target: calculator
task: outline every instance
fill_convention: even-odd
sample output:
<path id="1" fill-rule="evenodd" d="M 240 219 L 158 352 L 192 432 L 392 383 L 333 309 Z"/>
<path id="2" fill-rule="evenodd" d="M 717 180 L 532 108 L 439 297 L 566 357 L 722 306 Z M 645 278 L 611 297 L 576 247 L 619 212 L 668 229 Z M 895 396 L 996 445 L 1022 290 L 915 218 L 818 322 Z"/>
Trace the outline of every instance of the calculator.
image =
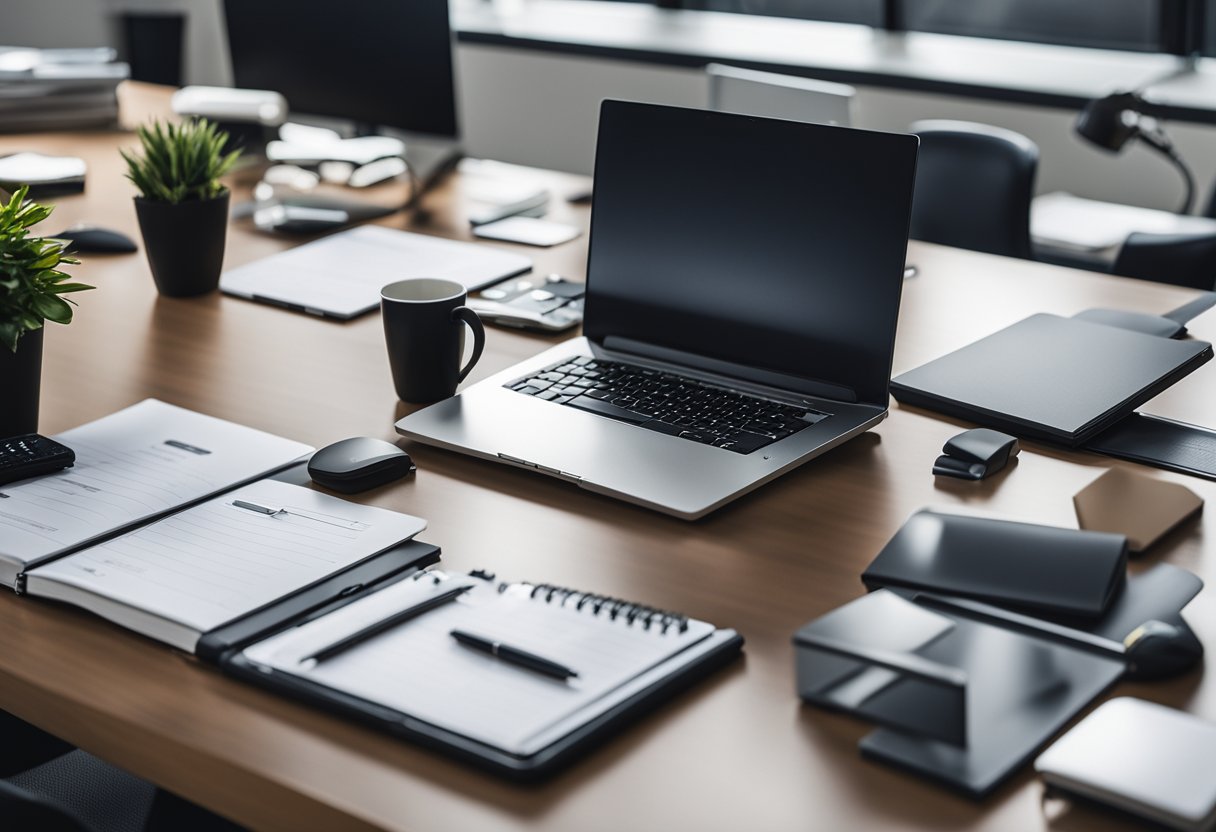
<path id="1" fill-rule="evenodd" d="M 485 322 L 510 327 L 543 332 L 559 332 L 581 324 L 583 317 L 584 285 L 567 279 L 559 275 L 553 274 L 546 277 L 515 277 L 488 287 L 469 297 L 467 303 Z"/>
<path id="2" fill-rule="evenodd" d="M 0 440 L 0 484 L 3 484 L 59 470 L 73 465 L 75 460 L 74 452 L 60 443 L 35 433 Z"/>

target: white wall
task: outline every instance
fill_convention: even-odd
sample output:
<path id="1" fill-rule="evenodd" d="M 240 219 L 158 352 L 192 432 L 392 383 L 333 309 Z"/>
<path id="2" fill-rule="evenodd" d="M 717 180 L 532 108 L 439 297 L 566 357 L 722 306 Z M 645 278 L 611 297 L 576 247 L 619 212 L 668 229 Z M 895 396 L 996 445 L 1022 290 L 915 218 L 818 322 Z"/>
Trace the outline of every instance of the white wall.
<path id="1" fill-rule="evenodd" d="M 185 13 L 184 79 L 188 83 L 225 85 L 231 82 L 219 0 L 0 0 L 0 44 L 43 47 L 120 46 L 121 40 L 117 16 L 124 12 Z"/>
<path id="2" fill-rule="evenodd" d="M 708 97 L 701 71 L 462 43 L 456 52 L 466 148 L 475 155 L 577 172 L 591 171 L 598 104 L 605 96 L 700 107 Z M 1141 146 L 1116 157 L 1081 143 L 1071 131 L 1074 114 L 1069 111 L 868 87 L 859 89 L 857 126 L 896 130 L 919 118 L 953 118 L 990 123 L 1022 132 L 1039 144 L 1042 155 L 1039 191 L 1067 190 L 1082 196 L 1174 210 L 1181 196 L 1180 180 L 1169 165 Z M 231 78 L 223 39 L 219 0 L 0 0 L 0 40 L 9 45 L 74 46 L 117 44 L 118 32 L 112 21 L 116 12 L 132 10 L 184 10 L 187 14 L 185 76 L 187 83 L 226 84 Z M 1182 154 L 1195 168 L 1203 201 L 1216 180 L 1216 128 L 1175 122 L 1168 127 Z"/>
<path id="3" fill-rule="evenodd" d="M 576 172 L 591 172 L 598 102 L 606 96 L 688 106 L 704 106 L 709 95 L 702 71 L 470 44 L 461 44 L 457 58 L 462 94 L 461 110 L 470 153 Z M 1181 178 L 1166 161 L 1139 145 L 1115 156 L 1083 143 L 1071 130 L 1076 113 L 1065 110 L 870 87 L 858 87 L 856 126 L 885 130 L 902 130 L 919 118 L 946 118 L 976 121 L 1009 128 L 1025 134 L 1040 146 L 1041 156 L 1038 191 L 1064 190 L 1091 198 L 1176 210 L 1182 195 Z M 1202 201 L 1216 179 L 1216 128 L 1178 122 L 1167 125 L 1181 152 L 1195 170 Z"/>

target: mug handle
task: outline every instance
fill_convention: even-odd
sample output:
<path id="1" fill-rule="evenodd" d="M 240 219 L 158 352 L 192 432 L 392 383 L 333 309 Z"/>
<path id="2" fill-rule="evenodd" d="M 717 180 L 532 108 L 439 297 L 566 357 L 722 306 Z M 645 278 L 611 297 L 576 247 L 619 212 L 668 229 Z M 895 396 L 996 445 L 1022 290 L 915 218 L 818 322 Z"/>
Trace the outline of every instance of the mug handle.
<path id="1" fill-rule="evenodd" d="M 452 310 L 451 317 L 454 323 L 462 321 L 473 331 L 474 341 L 473 353 L 469 361 L 459 374 L 458 383 L 463 381 L 481 357 L 485 342 L 485 333 L 483 325 L 479 317 L 475 311 L 465 306 L 461 306 Z"/>

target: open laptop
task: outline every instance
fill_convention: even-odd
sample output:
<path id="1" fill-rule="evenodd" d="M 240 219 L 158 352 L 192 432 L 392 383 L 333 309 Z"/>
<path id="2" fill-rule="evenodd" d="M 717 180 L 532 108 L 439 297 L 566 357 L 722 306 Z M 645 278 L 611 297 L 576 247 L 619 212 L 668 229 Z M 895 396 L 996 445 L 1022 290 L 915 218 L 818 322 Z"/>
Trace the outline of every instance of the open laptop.
<path id="1" fill-rule="evenodd" d="M 688 519 L 697 518 L 874 426 L 885 418 L 910 213 L 918 140 L 910 136 L 638 103 L 603 102 L 598 136 L 583 337 L 571 339 L 397 422 L 397 432 L 412 439 L 566 479 L 587 489 Z"/>

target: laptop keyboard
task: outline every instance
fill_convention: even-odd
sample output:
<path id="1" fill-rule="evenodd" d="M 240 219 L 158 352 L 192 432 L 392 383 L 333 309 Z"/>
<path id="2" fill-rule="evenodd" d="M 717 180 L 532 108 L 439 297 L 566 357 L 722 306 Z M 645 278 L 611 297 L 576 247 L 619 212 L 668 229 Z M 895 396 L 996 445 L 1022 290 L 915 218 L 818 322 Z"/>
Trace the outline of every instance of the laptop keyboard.
<path id="1" fill-rule="evenodd" d="M 750 396 L 666 372 L 623 363 L 581 356 L 553 365 L 540 372 L 506 385 L 509 389 L 544 400 L 590 412 L 659 432 L 743 454 L 750 453 L 795 433 L 831 415 L 823 412 Z"/>

